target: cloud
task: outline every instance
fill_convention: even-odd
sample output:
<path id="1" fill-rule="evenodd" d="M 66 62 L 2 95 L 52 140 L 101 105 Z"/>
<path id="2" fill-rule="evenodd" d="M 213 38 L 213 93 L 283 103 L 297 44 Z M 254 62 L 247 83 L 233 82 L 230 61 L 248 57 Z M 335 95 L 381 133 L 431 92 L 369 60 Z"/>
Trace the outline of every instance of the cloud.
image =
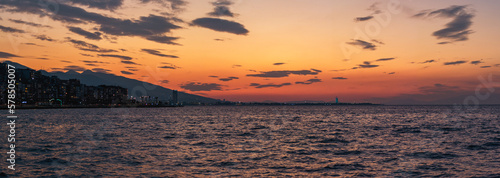
<path id="1" fill-rule="evenodd" d="M 437 62 L 434 60 L 427 60 L 423 62 L 418 63 L 420 64 L 431 63 Z"/>
<path id="2" fill-rule="evenodd" d="M 101 37 L 101 33 L 99 32 L 95 32 L 93 33 L 82 29 L 78 27 L 68 27 L 68 29 L 72 32 L 83 36 L 88 39 L 96 40 L 100 40 L 102 39 Z"/>
<path id="3" fill-rule="evenodd" d="M 13 33 L 25 33 L 25 31 L 21 30 L 15 28 L 7 27 L 0 25 L 0 30 L 4 32 Z"/>
<path id="4" fill-rule="evenodd" d="M 126 75 L 130 75 L 134 74 L 134 73 L 126 71 L 121 71 L 121 73 Z"/>
<path id="5" fill-rule="evenodd" d="M 480 60 L 475 60 L 477 61 L 471 61 L 470 63 L 474 65 L 480 64 L 481 63 L 485 63 Z"/>
<path id="6" fill-rule="evenodd" d="M 479 68 L 490 68 L 492 66 L 482 66 Z"/>
<path id="7" fill-rule="evenodd" d="M 179 69 L 180 67 L 174 65 L 169 63 L 162 63 L 167 65 L 159 66 L 158 67 L 158 68 L 169 69 Z"/>
<path id="8" fill-rule="evenodd" d="M 12 54 L 4 52 L 1 52 L 0 50 L 0 58 L 8 58 L 6 59 L 14 57 L 21 57 L 13 54 Z"/>
<path id="9" fill-rule="evenodd" d="M 132 60 L 132 57 L 120 55 L 110 55 L 102 54 L 98 54 L 98 56 L 105 57 L 109 57 L 118 58 L 124 60 Z"/>
<path id="10" fill-rule="evenodd" d="M 166 12 L 162 14 L 169 15 L 174 15 L 170 13 L 178 13 L 183 11 L 188 3 L 189 2 L 187 2 L 183 0 L 141 0 L 142 3 L 148 3 L 153 2 L 159 4 L 165 8 L 170 10 L 173 12 Z"/>
<path id="11" fill-rule="evenodd" d="M 125 64 L 136 65 L 140 65 L 132 61 L 126 60 L 121 60 L 121 63 Z"/>
<path id="12" fill-rule="evenodd" d="M 361 68 L 372 68 L 379 67 L 379 65 L 370 64 L 372 63 L 370 62 L 366 61 L 362 64 L 357 65 Z"/>
<path id="13" fill-rule="evenodd" d="M 60 60 L 61 62 L 68 63 L 74 63 L 72 61 L 64 60 Z"/>
<path id="14" fill-rule="evenodd" d="M 199 18 L 192 21 L 193 25 L 202 27 L 222 32 L 226 32 L 238 35 L 245 35 L 249 33 L 249 32 L 242 24 L 232 21 L 216 18 Z"/>
<path id="15" fill-rule="evenodd" d="M 437 44 L 445 44 L 452 43 L 458 41 L 464 41 L 468 40 L 469 34 L 474 33 L 470 29 L 472 23 L 472 18 L 475 16 L 474 13 L 469 10 L 466 5 L 462 6 L 453 5 L 447 8 L 435 10 L 434 11 L 426 10 L 420 12 L 414 15 L 414 17 L 433 17 L 448 18 L 452 18 L 453 20 L 445 25 L 445 28 L 435 31 L 432 35 L 439 39 L 448 40 L 446 41 L 440 42 Z"/>
<path id="16" fill-rule="evenodd" d="M 232 68 L 242 67 L 242 65 L 232 65 Z"/>
<path id="17" fill-rule="evenodd" d="M 81 71 L 85 71 L 86 69 L 82 67 L 74 65 L 69 65 L 71 66 L 66 66 L 62 69 L 65 70 Z"/>
<path id="18" fill-rule="evenodd" d="M 462 64 L 468 62 L 466 61 L 454 61 L 452 62 L 445 62 L 444 65 L 457 65 Z"/>
<path id="19" fill-rule="evenodd" d="M 387 74 L 392 75 L 396 73 L 397 72 L 391 72 Z"/>
<path id="20" fill-rule="evenodd" d="M 111 71 L 111 70 L 100 68 L 93 68 L 92 71 L 94 72 L 103 73 L 107 73 Z"/>
<path id="21" fill-rule="evenodd" d="M 346 80 L 348 78 L 342 77 L 334 77 L 331 79 L 340 80 Z"/>
<path id="22" fill-rule="evenodd" d="M 162 54 L 160 51 L 151 49 L 141 49 L 142 52 L 144 52 L 154 55 L 162 57 L 173 58 L 179 58 L 178 56 L 170 55 Z"/>
<path id="23" fill-rule="evenodd" d="M 376 50 L 376 45 L 375 45 L 372 43 L 361 40 L 354 40 L 351 42 L 345 42 L 348 44 L 355 46 L 359 46 L 363 48 L 364 49 L 372 50 Z"/>
<path id="24" fill-rule="evenodd" d="M 424 86 L 419 88 L 419 91 L 425 94 L 429 94 L 442 93 L 452 92 L 460 88 L 457 86 L 450 86 L 438 83 L 437 83 L 432 86 Z"/>
<path id="25" fill-rule="evenodd" d="M 37 39 L 44 41 L 51 41 L 49 42 L 55 41 L 55 40 L 45 35 L 33 35 L 33 37 L 35 37 Z"/>
<path id="26" fill-rule="evenodd" d="M 76 40 L 72 39 L 68 37 L 66 37 L 66 41 L 67 40 L 72 43 L 75 47 L 76 48 L 85 51 L 99 52 L 103 53 L 112 52 L 118 52 L 118 51 L 111 49 L 107 49 L 101 48 L 96 45 L 91 44 L 84 41 Z"/>
<path id="27" fill-rule="evenodd" d="M 315 83 L 322 82 L 321 79 L 313 78 L 314 79 L 310 79 L 306 81 L 301 82 L 299 81 L 300 82 L 295 82 L 295 84 L 303 84 L 307 85 Z"/>
<path id="28" fill-rule="evenodd" d="M 186 84 L 180 85 L 181 88 L 191 91 L 208 91 L 217 90 L 221 90 L 222 85 L 215 83 L 205 83 L 195 82 L 191 82 Z"/>
<path id="29" fill-rule="evenodd" d="M 375 60 L 377 61 L 386 61 L 393 60 L 396 58 L 381 58 L 379 59 Z"/>
<path id="30" fill-rule="evenodd" d="M 218 76 L 212 75 L 211 75 L 208 77 L 214 78 L 218 78 Z"/>
<path id="31" fill-rule="evenodd" d="M 159 36 L 150 36 L 146 37 L 146 39 L 152 41 L 160 43 L 168 44 L 173 45 L 181 45 L 173 41 L 178 39 L 178 37 L 172 37 L 161 35 L 157 35 Z"/>
<path id="32" fill-rule="evenodd" d="M 44 46 L 33 43 L 22 43 L 26 45 L 38 46 L 42 47 Z"/>
<path id="33" fill-rule="evenodd" d="M 275 63 L 272 65 L 282 65 L 287 63 Z"/>
<path id="34" fill-rule="evenodd" d="M 81 8 L 68 5 L 69 4 L 59 3 L 57 11 L 53 11 L 49 8 L 45 8 L 39 5 L 38 0 L 27 0 L 23 1 L 11 0 L 0 1 L 0 5 L 4 5 L 11 8 L 10 11 L 15 12 L 38 14 L 49 14 L 49 17 L 56 21 L 60 21 L 64 23 L 92 23 L 97 26 L 99 31 L 106 34 L 118 36 L 138 36 L 156 42 L 170 44 L 178 44 L 172 41 L 178 38 L 174 37 L 168 37 L 163 34 L 168 33 L 175 29 L 180 29 L 181 27 L 174 24 L 179 19 L 153 15 L 139 17 L 139 19 L 124 19 L 114 18 L 96 13 L 87 11 Z M 92 5 L 97 7 L 100 5 Z"/>
<path id="35" fill-rule="evenodd" d="M 229 77 L 225 78 L 221 78 L 218 80 L 225 81 L 229 81 L 237 79 L 240 79 L 237 77 Z"/>
<path id="36" fill-rule="evenodd" d="M 169 80 L 159 80 L 158 82 L 162 83 L 163 84 L 168 84 L 169 82 Z"/>
<path id="37" fill-rule="evenodd" d="M 9 19 L 9 21 L 20 24 L 31 25 L 29 26 L 40 27 L 46 27 L 51 28 L 51 26 L 39 24 L 31 22 L 27 22 L 22 20 Z"/>
<path id="38" fill-rule="evenodd" d="M 378 43 L 379 44 L 383 44 L 381 45 L 386 44 L 378 40 L 374 39 L 372 39 L 372 41 Z"/>
<path id="39" fill-rule="evenodd" d="M 292 74 L 297 75 L 316 75 L 322 72 L 321 71 L 321 70 L 312 69 L 310 70 L 291 70 L 273 71 L 268 71 L 260 72 L 260 74 L 248 74 L 245 76 L 255 77 L 272 78 L 276 78 L 287 77 Z"/>
<path id="40" fill-rule="evenodd" d="M 73 4 L 77 4 L 87 6 L 91 8 L 94 8 L 106 10 L 115 10 L 121 6 L 122 6 L 123 2 L 123 0 L 70 0 Z"/>
<path id="41" fill-rule="evenodd" d="M 44 60 L 50 60 L 48 58 L 40 57 L 35 59 L 39 59 Z"/>
<path id="42" fill-rule="evenodd" d="M 355 18 L 355 20 L 356 22 L 365 21 L 372 19 L 374 16 L 370 16 L 372 15 L 364 17 L 359 17 Z"/>
<path id="43" fill-rule="evenodd" d="M 275 88 L 279 88 L 285 86 L 291 85 L 291 83 L 274 84 L 272 83 L 263 85 L 256 83 L 251 83 L 250 86 L 254 86 L 256 88 L 270 88 L 268 87 Z"/>

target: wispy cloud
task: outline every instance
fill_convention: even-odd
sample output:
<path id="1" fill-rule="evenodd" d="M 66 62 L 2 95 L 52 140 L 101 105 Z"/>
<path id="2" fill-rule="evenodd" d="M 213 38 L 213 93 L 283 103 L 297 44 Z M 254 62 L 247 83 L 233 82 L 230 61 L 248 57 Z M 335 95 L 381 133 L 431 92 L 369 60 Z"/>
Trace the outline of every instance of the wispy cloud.
<path id="1" fill-rule="evenodd" d="M 179 58 L 178 56 L 172 55 L 162 54 L 160 51 L 152 49 L 141 49 L 142 52 L 144 52 L 154 55 L 162 57 L 171 58 Z"/>
<path id="2" fill-rule="evenodd" d="M 0 30 L 4 32 L 13 33 L 25 33 L 25 31 L 18 29 L 4 26 L 0 25 Z"/>
<path id="3" fill-rule="evenodd" d="M 93 33 L 82 29 L 78 27 L 68 27 L 68 29 L 72 32 L 80 35 L 83 36 L 88 39 L 96 40 L 100 40 L 102 39 L 101 37 L 101 33 L 99 32 L 95 32 Z"/>
<path id="4" fill-rule="evenodd" d="M 361 40 L 357 39 L 359 40 L 353 40 L 350 42 L 345 42 L 348 44 L 355 46 L 359 46 L 363 48 L 364 49 L 372 50 L 376 50 L 376 45 L 375 45 L 372 43 Z"/>
<path id="5" fill-rule="evenodd" d="M 248 74 L 245 76 L 255 77 L 272 78 L 276 78 L 287 77 L 290 75 L 316 75 L 322 72 L 321 71 L 321 70 L 312 69 L 310 70 L 290 70 L 272 71 L 265 71 L 258 74 Z"/>
<path id="6" fill-rule="evenodd" d="M 439 39 L 447 40 L 437 43 L 439 44 L 446 44 L 459 41 L 465 41 L 469 39 L 468 36 L 473 32 L 470 28 L 472 24 L 472 18 L 475 16 L 472 10 L 468 9 L 468 6 L 460 6 L 454 5 L 447 8 L 435 10 L 425 10 L 418 13 L 413 16 L 416 17 L 433 17 L 448 18 L 452 18 L 453 20 L 445 25 L 445 28 L 435 31 L 432 35 Z"/>
<path id="7" fill-rule="evenodd" d="M 205 83 L 195 82 L 191 82 L 189 83 L 180 85 L 181 88 L 191 91 L 205 91 L 222 90 L 223 85 L 215 83 Z"/>
<path id="8" fill-rule="evenodd" d="M 251 83 L 250 86 L 252 86 L 256 88 L 279 88 L 285 86 L 291 85 L 291 83 L 274 84 L 272 83 L 268 84 L 264 84 L 262 85 L 258 83 Z"/>
<path id="9" fill-rule="evenodd" d="M 457 65 L 467 63 L 467 61 L 454 61 L 450 62 L 445 62 L 444 65 Z"/>

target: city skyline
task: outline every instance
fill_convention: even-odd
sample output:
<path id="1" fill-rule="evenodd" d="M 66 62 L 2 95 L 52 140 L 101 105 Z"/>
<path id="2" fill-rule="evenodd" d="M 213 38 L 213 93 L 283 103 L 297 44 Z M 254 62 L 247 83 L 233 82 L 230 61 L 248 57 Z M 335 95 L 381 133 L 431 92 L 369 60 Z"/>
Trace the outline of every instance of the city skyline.
<path id="1" fill-rule="evenodd" d="M 63 71 L 73 70 L 79 72 L 86 70 L 114 74 L 155 84 L 174 90 L 222 100 L 249 102 L 271 100 L 279 102 L 307 100 L 333 101 L 337 95 L 343 101 L 407 104 L 422 102 L 441 104 L 461 102 L 478 91 L 496 96 L 500 91 L 500 55 L 497 50 L 500 24 L 496 19 L 500 14 L 496 9 L 500 4 L 496 1 L 349 1 L 247 1 L 243 0 L 191 1 L 180 0 L 152 1 L 147 0 L 137 1 L 122 0 L 101 2 L 93 1 L 62 1 L 42 3 L 34 0 L 14 1 L 0 1 L 0 30 L 1 42 L 0 58 L 20 63 L 36 70 Z M 487 97 L 479 102 L 500 104 L 495 97 Z"/>

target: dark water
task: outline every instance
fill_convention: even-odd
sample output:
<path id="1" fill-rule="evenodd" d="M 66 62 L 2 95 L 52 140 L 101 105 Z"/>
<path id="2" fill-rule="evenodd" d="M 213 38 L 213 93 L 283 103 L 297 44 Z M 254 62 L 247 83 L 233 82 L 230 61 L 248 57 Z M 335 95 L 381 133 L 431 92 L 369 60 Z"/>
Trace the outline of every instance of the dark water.
<path id="1" fill-rule="evenodd" d="M 500 106 L 482 106 L 474 110 L 459 110 L 446 106 L 271 106 L 267 107 L 253 106 L 237 107 L 231 106 L 211 107 L 104 109 L 19 110 L 17 128 L 17 163 L 15 172 L 6 170 L 7 162 L 3 163 L 0 171 L 22 177 L 48 176 L 53 177 L 107 177 L 111 176 L 128 177 L 201 177 L 248 176 L 281 177 L 288 176 L 315 177 L 330 176 L 353 177 L 405 177 L 418 176 L 455 177 L 500 177 Z M 1 152 L 8 151 L 6 147 L 7 127 L 3 123 Z M 1 160 L 7 160 L 7 154 L 2 153 Z"/>

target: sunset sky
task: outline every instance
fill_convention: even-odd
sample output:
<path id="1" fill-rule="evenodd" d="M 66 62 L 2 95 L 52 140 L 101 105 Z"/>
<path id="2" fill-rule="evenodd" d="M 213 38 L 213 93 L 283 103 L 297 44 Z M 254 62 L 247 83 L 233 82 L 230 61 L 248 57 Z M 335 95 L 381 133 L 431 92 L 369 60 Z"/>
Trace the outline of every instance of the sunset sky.
<path id="1" fill-rule="evenodd" d="M 343 102 L 409 103 L 416 102 L 445 103 L 463 102 L 469 96 L 477 96 L 478 86 L 486 88 L 478 92 L 483 94 L 494 93 L 487 97 L 478 97 L 481 103 L 500 103 L 496 96 L 500 93 L 500 19 L 500 1 L 493 0 L 475 1 L 427 1 L 395 0 L 391 1 L 281 0 L 66 0 L 49 1 L 28 0 L 1 0 L 0 5 L 0 58 L 20 63 L 36 70 L 57 71 L 85 71 L 104 72 L 153 83 L 168 88 L 208 97 L 233 101 L 291 101 L 312 100 L 333 101 L 337 95 Z"/>

